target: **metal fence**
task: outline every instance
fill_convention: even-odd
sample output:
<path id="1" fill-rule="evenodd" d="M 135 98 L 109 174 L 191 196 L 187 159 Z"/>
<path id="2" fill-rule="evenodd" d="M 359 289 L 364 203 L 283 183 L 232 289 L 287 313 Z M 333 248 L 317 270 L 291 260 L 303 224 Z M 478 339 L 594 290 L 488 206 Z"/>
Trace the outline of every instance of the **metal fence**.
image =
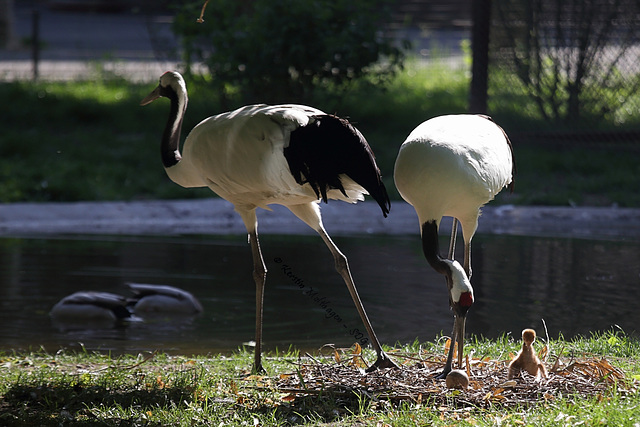
<path id="1" fill-rule="evenodd" d="M 488 108 L 498 114 L 508 115 L 509 111 L 526 109 L 537 122 L 518 124 L 525 133 L 550 142 L 635 143 L 640 140 L 640 1 L 633 0 L 493 0 L 490 23 L 475 23 L 479 25 L 490 24 Z M 544 123 L 542 132 L 539 124 Z M 543 132 L 546 138 L 539 137 Z"/>
<path id="2" fill-rule="evenodd" d="M 395 3 L 388 27 L 394 32 L 412 39 L 419 55 L 428 61 L 432 40 L 439 37 L 441 50 L 453 52 L 457 62 L 462 56 L 460 45 L 462 40 L 472 40 L 473 59 L 473 81 L 471 87 L 471 111 L 485 112 L 511 122 L 509 127 L 526 136 L 545 132 L 544 141 L 610 141 L 634 143 L 640 139 L 640 0 L 402 0 Z M 141 5 L 135 14 L 63 14 L 50 6 L 62 2 L 28 1 L 13 3 L 14 43 L 33 39 L 33 12 L 40 12 L 40 43 L 32 44 L 45 46 L 41 59 L 41 72 L 51 71 L 49 78 L 70 78 L 91 73 L 93 68 L 142 80 L 157 76 L 163 70 L 179 62 L 176 39 L 171 32 L 169 8 L 157 6 L 164 2 L 119 2 Z M 33 68 L 30 49 L 2 50 L 0 78 L 31 78 Z M 82 36 L 74 39 L 60 28 L 78 32 Z M 512 113 L 526 111 L 526 115 Z"/>

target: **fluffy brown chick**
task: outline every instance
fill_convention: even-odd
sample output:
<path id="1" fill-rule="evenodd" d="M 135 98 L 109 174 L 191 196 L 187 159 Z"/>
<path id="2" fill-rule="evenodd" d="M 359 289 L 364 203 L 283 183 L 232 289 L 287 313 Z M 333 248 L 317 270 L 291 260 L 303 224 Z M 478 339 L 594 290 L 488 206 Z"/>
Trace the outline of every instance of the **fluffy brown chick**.
<path id="1" fill-rule="evenodd" d="M 532 345 L 536 337 L 535 331 L 531 329 L 526 329 L 522 331 L 522 348 L 516 356 L 510 363 L 508 369 L 508 379 L 512 379 L 519 375 L 521 370 L 525 370 L 531 375 L 537 378 L 541 376 L 545 378 L 547 377 L 546 369 L 537 356 Z"/>

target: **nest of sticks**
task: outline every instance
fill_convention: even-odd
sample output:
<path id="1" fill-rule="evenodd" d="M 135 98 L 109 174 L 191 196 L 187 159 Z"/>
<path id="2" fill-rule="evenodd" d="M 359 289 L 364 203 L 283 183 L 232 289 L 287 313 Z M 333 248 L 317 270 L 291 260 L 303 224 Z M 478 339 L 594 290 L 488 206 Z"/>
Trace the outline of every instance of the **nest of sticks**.
<path id="1" fill-rule="evenodd" d="M 534 404 L 576 394 L 602 396 L 615 385 L 619 391 L 624 391 L 625 375 L 605 359 L 568 360 L 564 362 L 557 357 L 546 378 L 536 378 L 524 372 L 512 380 L 508 380 L 507 375 L 509 360 L 492 360 L 488 358 L 481 359 L 467 356 L 465 364 L 470 386 L 465 390 L 447 388 L 444 380 L 435 379 L 445 363 L 445 356 L 429 354 L 409 354 L 389 353 L 401 367 L 400 369 L 388 368 L 367 373 L 361 348 L 357 345 L 349 349 L 332 349 L 332 354 L 315 357 L 309 356 L 298 362 L 294 372 L 280 375 L 276 387 L 288 396 L 283 400 L 292 401 L 299 397 L 332 393 L 336 395 L 364 397 L 376 401 L 387 401 L 393 403 L 405 401 L 441 406 L 465 407 L 469 406 L 483 408 L 495 405 L 509 406 Z"/>

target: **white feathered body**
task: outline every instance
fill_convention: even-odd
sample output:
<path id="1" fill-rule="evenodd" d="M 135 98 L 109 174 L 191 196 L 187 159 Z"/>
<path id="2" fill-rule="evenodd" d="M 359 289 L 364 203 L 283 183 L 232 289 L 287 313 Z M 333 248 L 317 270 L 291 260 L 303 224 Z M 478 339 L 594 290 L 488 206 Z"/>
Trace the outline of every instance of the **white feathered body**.
<path id="1" fill-rule="evenodd" d="M 450 216 L 458 218 L 464 226 L 465 221 L 477 222 L 478 208 L 490 201 L 512 180 L 512 153 L 503 130 L 488 118 L 476 115 L 450 115 L 437 117 L 424 122 L 412 131 L 400 148 L 395 168 L 395 183 L 402 197 L 414 207 L 422 224 L 430 220 L 436 220 L 438 224 L 443 216 Z"/>
<path id="2" fill-rule="evenodd" d="M 247 230 L 253 258 L 253 276 L 256 288 L 256 325 L 254 363 L 254 372 L 263 372 L 261 359 L 262 341 L 264 286 L 267 272 L 258 239 L 256 207 L 268 208 L 269 203 L 284 205 L 295 215 L 318 233 L 333 255 L 336 268 L 345 281 L 378 356 L 375 366 L 395 366 L 385 355 L 369 321 L 352 279 L 346 259 L 327 234 L 322 223 L 318 202 L 337 199 L 355 203 L 368 193 L 378 203 L 384 216 L 389 213 L 390 201 L 372 150 L 362 133 L 346 120 L 311 107 L 296 105 L 251 105 L 205 119 L 193 129 L 180 150 L 180 134 L 188 102 L 186 85 L 181 75 L 175 72 L 167 72 L 160 77 L 159 85 L 141 101 L 141 105 L 146 105 L 161 97 L 169 98 L 171 102 L 169 117 L 161 139 L 160 152 L 165 171 L 174 182 L 185 187 L 208 187 L 223 198 L 233 203 Z"/>
<path id="3" fill-rule="evenodd" d="M 173 181 L 185 187 L 199 187 L 206 186 L 238 207 L 250 208 L 259 207 L 266 208 L 268 204 L 275 203 L 286 205 L 293 205 L 317 201 L 318 197 L 309 184 L 299 185 L 290 172 L 283 151 L 288 145 L 291 132 L 300 127 L 306 126 L 314 120 L 313 116 L 326 114 L 317 109 L 299 105 L 251 105 L 205 119 L 192 130 L 186 139 L 182 151 L 182 161 L 166 170 Z M 352 202 L 363 199 L 363 195 L 368 193 L 344 174 L 341 179 L 348 197 L 337 190 L 330 190 L 327 197 Z"/>

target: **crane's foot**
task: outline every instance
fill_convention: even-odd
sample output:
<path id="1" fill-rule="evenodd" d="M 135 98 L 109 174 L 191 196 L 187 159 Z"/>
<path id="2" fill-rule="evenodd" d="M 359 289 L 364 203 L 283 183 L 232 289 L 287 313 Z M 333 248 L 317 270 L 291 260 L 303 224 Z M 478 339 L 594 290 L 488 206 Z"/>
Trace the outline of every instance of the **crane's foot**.
<path id="1" fill-rule="evenodd" d="M 396 363 L 392 361 L 386 353 L 382 352 L 378 355 L 376 362 L 366 369 L 366 372 L 370 372 L 374 371 L 378 369 L 390 368 L 394 368 L 398 369 L 400 367 Z"/>
<path id="2" fill-rule="evenodd" d="M 267 374 L 267 371 L 265 370 L 261 364 L 257 365 L 253 364 L 255 365 L 252 366 L 251 375 L 263 375 Z"/>

